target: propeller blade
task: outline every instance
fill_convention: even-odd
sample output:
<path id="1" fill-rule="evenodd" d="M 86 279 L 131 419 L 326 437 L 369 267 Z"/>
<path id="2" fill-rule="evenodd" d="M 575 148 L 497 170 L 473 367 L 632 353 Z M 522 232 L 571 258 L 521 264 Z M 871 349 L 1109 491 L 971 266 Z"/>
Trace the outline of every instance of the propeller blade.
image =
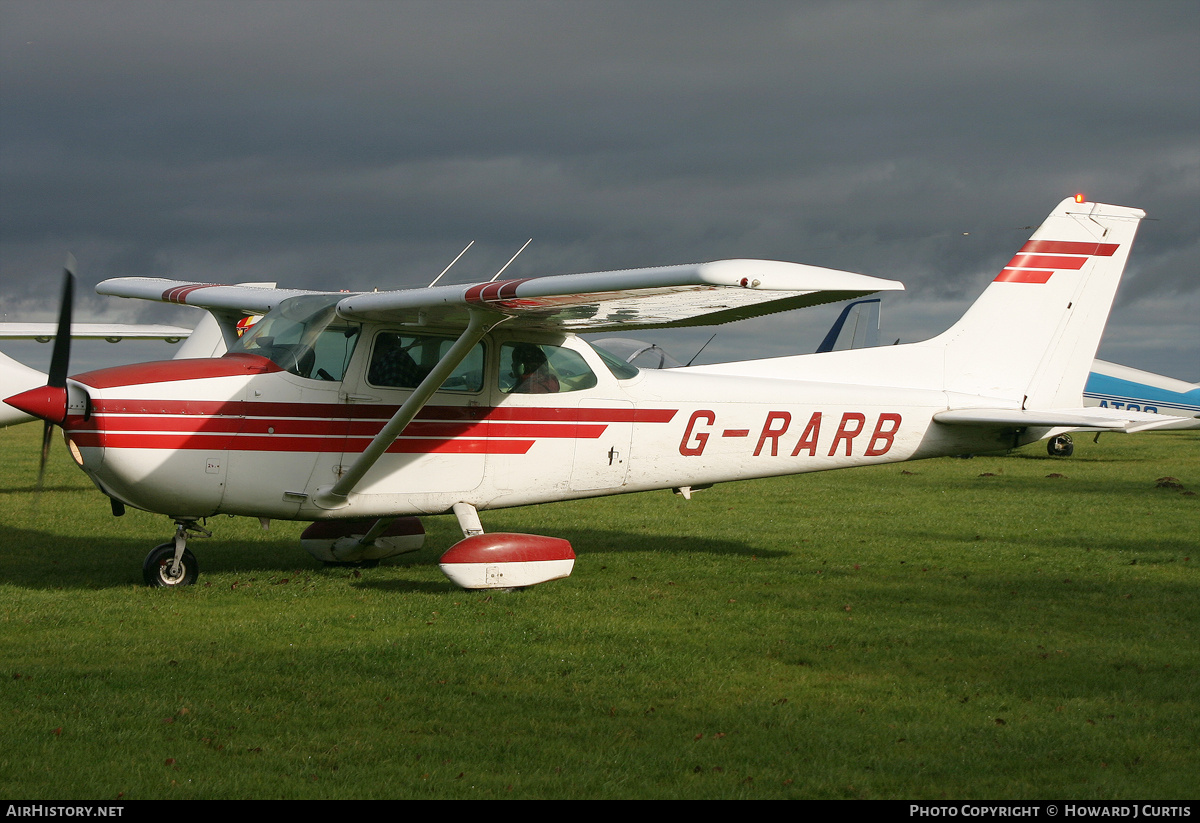
<path id="1" fill-rule="evenodd" d="M 71 327 L 76 260 L 69 253 L 65 266 L 58 324 L 48 376 L 47 386 L 65 389 L 68 370 L 71 335 Z"/>
<path id="2" fill-rule="evenodd" d="M 69 252 L 65 263 L 59 317 L 46 388 L 25 393 L 40 393 L 46 395 L 58 416 L 58 422 L 65 420 L 67 400 L 66 381 L 68 376 L 76 260 Z M 54 420 L 42 414 L 44 422 L 42 445 L 36 489 L 39 495 L 43 487 L 45 468 L 48 461 L 54 425 Z M 60 395 L 62 408 L 60 413 L 57 408 Z"/>
<path id="3" fill-rule="evenodd" d="M 36 489 L 39 495 L 43 488 L 43 484 L 45 468 L 48 460 L 51 444 L 54 425 L 51 421 L 47 420 L 44 424 L 43 432 L 42 447 Z"/>

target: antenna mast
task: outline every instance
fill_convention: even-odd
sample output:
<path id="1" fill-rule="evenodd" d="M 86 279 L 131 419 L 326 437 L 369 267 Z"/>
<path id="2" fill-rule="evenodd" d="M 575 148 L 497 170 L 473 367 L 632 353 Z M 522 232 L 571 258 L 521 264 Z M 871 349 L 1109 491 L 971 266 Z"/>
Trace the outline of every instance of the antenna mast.
<path id="1" fill-rule="evenodd" d="M 476 241 L 472 240 L 467 245 L 451 262 L 426 288 L 432 288 L 441 278 L 466 252 L 473 244 Z"/>
<path id="2" fill-rule="evenodd" d="M 500 270 L 488 281 L 493 283 L 525 249 L 532 241 L 532 237 L 526 241 L 526 242 Z"/>

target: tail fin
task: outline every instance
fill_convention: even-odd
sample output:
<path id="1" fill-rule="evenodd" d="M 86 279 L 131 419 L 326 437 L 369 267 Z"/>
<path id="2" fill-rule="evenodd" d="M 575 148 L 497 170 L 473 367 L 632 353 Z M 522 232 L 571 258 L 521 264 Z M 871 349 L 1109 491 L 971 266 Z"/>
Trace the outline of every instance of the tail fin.
<path id="1" fill-rule="evenodd" d="M 949 391 L 1022 401 L 1022 408 L 1074 407 L 1080 405 L 1083 391 L 1143 210 L 1079 201 L 1070 197 L 1061 202 L 955 326 L 924 345 L 943 347 L 945 354 L 945 387 Z"/>
<path id="2" fill-rule="evenodd" d="M 1081 407 L 1084 387 L 1143 211 L 1131 208 L 1070 200 L 1061 203 L 955 325 L 935 338 L 917 343 L 721 364 L 696 368 L 702 372 L 789 378 L 838 383 L 924 389 L 988 398 L 999 408 L 1056 409 Z"/>
<path id="3" fill-rule="evenodd" d="M 871 348 L 879 345 L 879 335 L 881 311 L 881 298 L 869 298 L 849 303 L 842 311 L 815 352 L 822 353 L 839 349 Z"/>

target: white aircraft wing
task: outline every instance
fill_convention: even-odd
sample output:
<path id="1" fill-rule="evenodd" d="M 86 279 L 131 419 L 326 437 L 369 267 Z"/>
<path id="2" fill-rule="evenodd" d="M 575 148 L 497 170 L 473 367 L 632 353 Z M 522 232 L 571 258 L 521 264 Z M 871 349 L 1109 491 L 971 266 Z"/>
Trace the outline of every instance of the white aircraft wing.
<path id="1" fill-rule="evenodd" d="M 758 260 L 727 260 L 700 264 L 519 279 L 464 285 L 348 294 L 338 302 L 338 314 L 345 318 L 465 328 L 472 310 L 516 318 L 524 328 L 585 332 L 610 331 L 635 326 L 651 328 L 716 324 L 885 291 L 904 290 L 901 283 L 848 272 L 790 263 Z M 338 293 L 231 286 L 139 278 L 120 278 L 101 282 L 96 289 L 101 294 L 154 300 L 207 308 L 263 313 L 290 296 Z"/>
<path id="2" fill-rule="evenodd" d="M 95 323 L 73 323 L 71 327 L 71 337 L 75 339 L 103 339 L 112 342 L 117 342 L 123 339 L 161 339 L 173 342 L 186 338 L 193 332 L 190 328 L 166 325 Z M 14 322 L 0 324 L 0 339 L 30 339 L 44 342 L 55 337 L 57 333 L 57 323 L 31 323 Z"/>
<path id="3" fill-rule="evenodd" d="M 169 280 L 157 278 L 126 277 L 106 280 L 97 285 L 96 290 L 98 294 L 140 299 L 250 314 L 264 314 L 286 298 L 303 295 L 329 293 L 317 291 L 278 289 L 266 285 L 227 285 Z"/>
<path id="4" fill-rule="evenodd" d="M 513 317 L 522 327 L 580 332 L 612 331 L 633 326 L 644 328 L 710 325 L 855 297 L 879 291 L 904 290 L 901 283 L 852 273 L 792 263 L 757 260 L 727 260 L 699 264 L 518 279 L 470 285 L 359 294 L 346 297 L 338 305 L 338 313 L 347 318 L 464 326 L 472 308 Z"/>

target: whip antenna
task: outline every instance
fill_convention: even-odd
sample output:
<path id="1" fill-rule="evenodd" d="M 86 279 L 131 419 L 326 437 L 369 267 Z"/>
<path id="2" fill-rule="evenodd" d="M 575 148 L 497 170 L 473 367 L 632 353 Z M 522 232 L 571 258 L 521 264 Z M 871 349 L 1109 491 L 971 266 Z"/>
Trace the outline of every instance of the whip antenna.
<path id="1" fill-rule="evenodd" d="M 703 351 L 715 337 L 717 333 L 714 333 L 700 348 L 687 363 L 684 367 L 691 366 Z"/>
<path id="2" fill-rule="evenodd" d="M 532 241 L 532 237 L 526 241 L 526 242 L 500 270 L 493 276 L 489 282 L 494 282 L 508 267 L 525 249 Z"/>
<path id="3" fill-rule="evenodd" d="M 472 240 L 467 245 L 451 262 L 427 287 L 433 287 L 441 278 L 466 252 L 473 244 L 476 241 Z"/>

